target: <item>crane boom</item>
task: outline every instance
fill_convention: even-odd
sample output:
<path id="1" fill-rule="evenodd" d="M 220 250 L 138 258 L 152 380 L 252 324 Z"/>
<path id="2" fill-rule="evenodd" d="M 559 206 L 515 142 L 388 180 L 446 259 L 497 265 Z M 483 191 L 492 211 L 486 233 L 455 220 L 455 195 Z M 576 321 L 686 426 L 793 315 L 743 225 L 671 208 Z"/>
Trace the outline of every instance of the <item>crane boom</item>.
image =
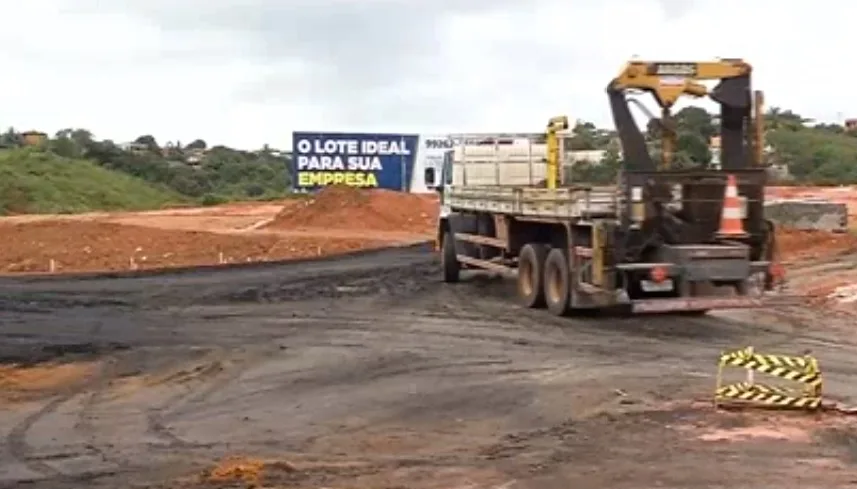
<path id="1" fill-rule="evenodd" d="M 610 82 L 607 89 L 616 126 L 622 141 L 624 151 L 639 168 L 649 168 L 670 169 L 673 159 L 677 137 L 670 109 L 684 95 L 695 97 L 709 97 L 721 105 L 721 135 L 724 145 L 728 146 L 726 166 L 741 167 L 747 166 L 747 160 L 754 160 L 759 165 L 762 141 L 761 117 L 753 117 L 750 109 L 756 101 L 757 106 L 762 100 L 761 92 L 751 97 L 750 89 L 751 65 L 741 59 L 723 59 L 714 61 L 692 62 L 650 61 L 633 61 L 626 63 L 619 75 Z M 661 109 L 660 123 L 663 135 L 662 160 L 656 166 L 646 148 L 645 139 L 636 126 L 628 108 L 627 93 L 635 90 L 651 93 Z M 702 81 L 719 80 L 719 84 L 711 91 Z M 745 122 L 756 121 L 755 131 L 745 131 Z M 756 114 L 760 113 L 761 107 L 756 107 Z M 745 144 L 754 150 L 748 152 Z"/>
<path id="2" fill-rule="evenodd" d="M 750 76 L 752 69 L 750 65 L 742 60 L 723 60 L 714 62 L 648 62 L 634 61 L 627 63 L 621 72 L 611 83 L 611 89 L 618 90 L 636 89 L 648 91 L 653 94 L 661 107 L 672 107 L 682 94 L 700 97 L 709 95 L 708 87 L 698 82 L 710 80 L 722 80 L 746 76 Z"/>

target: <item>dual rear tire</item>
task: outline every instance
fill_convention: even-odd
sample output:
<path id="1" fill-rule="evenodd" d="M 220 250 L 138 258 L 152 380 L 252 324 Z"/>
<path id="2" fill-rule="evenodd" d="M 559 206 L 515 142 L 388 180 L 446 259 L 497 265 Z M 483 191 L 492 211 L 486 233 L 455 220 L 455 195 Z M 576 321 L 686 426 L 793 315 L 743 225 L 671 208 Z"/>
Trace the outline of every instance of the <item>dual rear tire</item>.
<path id="1" fill-rule="evenodd" d="M 546 308 L 554 315 L 563 316 L 569 313 L 571 304 L 570 293 L 570 275 L 567 251 L 538 243 L 531 243 L 524 246 L 519 253 L 517 288 L 518 295 L 523 305 L 529 308 Z M 444 282 L 451 283 L 458 282 L 460 277 L 460 264 L 457 259 L 455 245 L 452 234 L 448 232 L 442 236 L 441 249 L 441 258 Z"/>
<path id="2" fill-rule="evenodd" d="M 529 308 L 539 308 L 546 307 L 552 314 L 560 316 L 566 315 L 570 309 L 570 277 L 567 252 L 558 248 L 550 248 L 543 244 L 531 243 L 524 246 L 519 254 L 517 289 L 522 304 Z"/>

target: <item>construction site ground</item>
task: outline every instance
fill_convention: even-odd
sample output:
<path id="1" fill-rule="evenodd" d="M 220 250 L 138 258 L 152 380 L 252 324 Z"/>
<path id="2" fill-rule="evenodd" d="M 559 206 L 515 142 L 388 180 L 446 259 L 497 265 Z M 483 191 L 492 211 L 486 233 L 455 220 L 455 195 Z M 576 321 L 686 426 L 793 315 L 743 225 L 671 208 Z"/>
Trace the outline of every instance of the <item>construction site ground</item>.
<path id="1" fill-rule="evenodd" d="M 848 209 L 848 213 L 852 218 L 857 215 L 857 186 L 850 186 L 826 187 L 791 186 L 777 187 L 768 187 L 766 194 L 768 199 L 821 199 L 846 205 Z M 854 219 L 848 219 L 853 223 Z"/>
<path id="2" fill-rule="evenodd" d="M 96 213 L 73 215 L 26 215 L 0 218 L 0 236 L 4 236 L 4 246 L 0 247 L 0 274 L 122 271 L 281 260 L 322 256 L 363 249 L 418 242 L 431 238 L 437 212 L 437 197 L 377 191 L 367 193 L 354 190 L 333 188 L 316 198 L 298 198 L 269 203 L 239 203 L 213 207 L 176 209 L 130 213 Z"/>
<path id="3" fill-rule="evenodd" d="M 297 200 L 286 204 L 244 205 L 138 214 L 65 217 L 65 222 L 22 215 L 0 225 L 21 234 L 3 241 L 27 258 L 14 239 L 43 243 L 34 264 L 53 259 L 75 270 L 126 269 L 134 251 L 140 268 L 167 253 L 163 243 L 188 252 L 171 264 L 211 263 L 211 253 L 228 255 L 231 259 L 309 257 L 345 249 L 395 244 L 401 247 L 308 261 L 186 271 L 134 277 L 34 276 L 8 266 L 0 284 L 0 487 L 65 488 L 77 487 L 222 488 L 232 487 L 393 489 L 721 487 L 751 486 L 852 487 L 857 483 L 857 418 L 828 412 L 717 411 L 711 404 L 719 353 L 751 345 L 763 353 L 801 354 L 808 350 L 821 361 L 828 399 L 857 405 L 857 338 L 854 307 L 836 291 L 853 283 L 857 252 L 851 236 L 787 231 L 781 237 L 793 290 L 815 293 L 817 299 L 804 305 L 765 310 L 719 312 L 700 317 L 664 316 L 555 318 L 542 311 L 522 309 L 511 300 L 513 284 L 485 274 L 468 274 L 460 285 L 441 284 L 436 256 L 426 244 L 403 245 L 427 238 L 433 218 L 413 203 L 392 230 L 383 225 L 398 218 L 386 214 L 374 230 L 359 223 L 372 221 L 346 209 L 378 210 L 375 201 L 326 208 L 328 216 L 343 214 L 321 230 L 301 224 L 291 209 L 312 204 Z M 90 247 L 91 261 L 59 257 L 69 242 Z M 126 247 L 110 255 L 108 246 Z"/>

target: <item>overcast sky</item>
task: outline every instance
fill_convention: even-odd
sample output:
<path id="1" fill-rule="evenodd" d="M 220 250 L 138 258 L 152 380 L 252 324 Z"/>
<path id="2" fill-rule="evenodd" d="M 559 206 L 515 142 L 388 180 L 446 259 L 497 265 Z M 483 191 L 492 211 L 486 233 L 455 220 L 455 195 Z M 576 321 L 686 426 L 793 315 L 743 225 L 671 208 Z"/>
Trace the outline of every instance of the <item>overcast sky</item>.
<path id="1" fill-rule="evenodd" d="M 852 31 L 857 12 L 857 3 L 835 0 L 221 0 L 0 0 L 5 17 L 0 34 L 0 125 L 53 132 L 64 127 L 87 127 L 100 138 L 122 141 L 150 132 L 160 141 L 201 139 L 243 148 L 291 146 L 291 130 L 417 132 L 538 131 L 550 116 L 563 113 L 609 126 L 610 118 L 604 87 L 628 58 L 701 60 L 716 57 L 743 57 L 755 66 L 755 87 L 766 90 L 767 104 L 788 107 L 804 115 L 828 121 L 857 115 L 857 98 L 844 90 L 852 80 Z"/>

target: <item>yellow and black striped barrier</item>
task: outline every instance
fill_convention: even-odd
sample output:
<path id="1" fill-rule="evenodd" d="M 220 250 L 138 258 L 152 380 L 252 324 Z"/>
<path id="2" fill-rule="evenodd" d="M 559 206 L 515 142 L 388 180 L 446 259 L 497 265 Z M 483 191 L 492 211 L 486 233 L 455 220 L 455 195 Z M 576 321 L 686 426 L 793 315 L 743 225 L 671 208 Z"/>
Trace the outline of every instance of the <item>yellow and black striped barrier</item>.
<path id="1" fill-rule="evenodd" d="M 752 346 L 738 351 L 724 353 L 720 356 L 715 397 L 715 405 L 726 403 L 753 404 L 771 407 L 806 409 L 818 409 L 822 402 L 822 378 L 817 359 L 808 355 L 802 357 L 754 353 Z M 747 372 L 747 380 L 723 386 L 722 381 L 724 367 L 735 367 L 744 368 Z M 793 382 L 793 386 L 781 386 L 754 382 L 754 372 L 763 373 L 783 380 Z"/>

